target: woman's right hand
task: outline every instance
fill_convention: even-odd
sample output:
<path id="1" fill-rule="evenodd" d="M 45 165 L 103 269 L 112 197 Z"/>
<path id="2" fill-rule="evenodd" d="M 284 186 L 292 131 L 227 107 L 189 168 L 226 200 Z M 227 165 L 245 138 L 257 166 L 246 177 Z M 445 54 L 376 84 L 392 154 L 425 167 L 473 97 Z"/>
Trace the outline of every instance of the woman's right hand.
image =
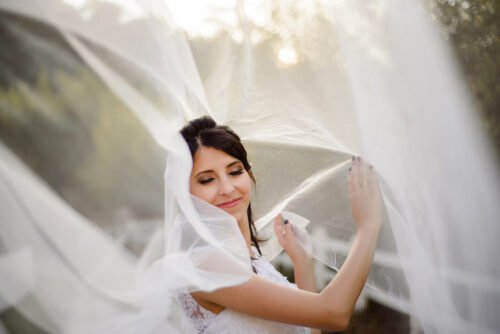
<path id="1" fill-rule="evenodd" d="M 352 211 L 352 215 L 359 230 L 369 228 L 373 228 L 378 231 L 381 228 L 383 220 L 382 199 L 378 184 L 377 176 L 373 167 L 364 162 L 360 157 L 352 157 L 352 166 L 349 170 L 347 181 L 348 192 Z"/>

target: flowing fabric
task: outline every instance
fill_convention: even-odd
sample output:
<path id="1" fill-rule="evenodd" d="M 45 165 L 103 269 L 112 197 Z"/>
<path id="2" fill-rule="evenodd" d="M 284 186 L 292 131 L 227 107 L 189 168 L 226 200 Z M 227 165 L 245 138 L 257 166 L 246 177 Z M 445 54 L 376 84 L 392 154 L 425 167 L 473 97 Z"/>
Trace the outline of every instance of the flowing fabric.
<path id="1" fill-rule="evenodd" d="M 189 194 L 190 152 L 178 131 L 188 120 L 209 114 L 219 123 L 231 126 L 243 140 L 257 181 L 252 193 L 252 208 L 268 261 L 281 251 L 272 231 L 272 217 L 285 209 L 290 220 L 308 229 L 315 258 L 336 271 L 343 264 L 355 232 L 345 184 L 352 154 L 361 155 L 376 167 L 385 203 L 385 221 L 365 291 L 378 301 L 411 315 L 427 333 L 494 333 L 500 331 L 500 271 L 498 263 L 500 228 L 500 185 L 497 162 L 479 128 L 472 103 L 448 49 L 424 5 L 416 1 L 209 2 L 111 1 L 1 1 L 1 36 L 11 47 L 2 47 L 0 111 L 0 202 L 0 305 L 7 314 L 15 313 L 36 327 L 50 333 L 162 333 L 189 332 L 174 296 L 182 291 L 211 290 L 244 282 L 253 275 L 247 247 L 233 217 Z"/>

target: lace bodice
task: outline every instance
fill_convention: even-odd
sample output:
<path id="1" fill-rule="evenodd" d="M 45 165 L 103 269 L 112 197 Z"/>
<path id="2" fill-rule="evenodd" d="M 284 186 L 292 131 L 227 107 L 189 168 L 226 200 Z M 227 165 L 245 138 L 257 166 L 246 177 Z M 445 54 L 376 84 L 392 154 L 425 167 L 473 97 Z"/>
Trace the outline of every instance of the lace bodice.
<path id="1" fill-rule="evenodd" d="M 202 333 L 206 334 L 213 333 L 219 334 L 232 333 L 252 333 L 273 334 L 277 333 L 300 334 L 310 333 L 310 329 L 308 328 L 271 321 L 255 317 L 226 308 L 218 314 L 213 313 L 197 303 L 189 293 L 178 294 L 177 299 L 180 305 L 191 320 L 198 333 Z M 256 249 L 253 250 L 257 257 L 252 260 L 252 264 L 258 275 L 279 283 L 298 288 L 295 284 L 291 283 L 273 267 L 274 266 L 257 253 Z"/>

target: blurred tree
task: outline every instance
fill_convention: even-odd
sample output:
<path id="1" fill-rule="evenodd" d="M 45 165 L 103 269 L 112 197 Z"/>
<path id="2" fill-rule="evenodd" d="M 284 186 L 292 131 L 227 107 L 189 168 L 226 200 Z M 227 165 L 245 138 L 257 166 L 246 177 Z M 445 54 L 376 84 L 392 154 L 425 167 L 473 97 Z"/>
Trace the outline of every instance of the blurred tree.
<path id="1" fill-rule="evenodd" d="M 160 217 L 163 212 L 163 189 L 161 181 L 164 166 L 164 155 L 141 124 L 122 102 L 114 95 L 73 51 L 56 30 L 33 20 L 0 12 L 0 43 L 10 47 L 0 50 L 0 139 L 30 166 L 34 171 L 69 203 L 83 214 L 97 222 L 108 222 L 115 217 L 116 213 L 125 208 L 136 217 Z M 114 57 L 112 61 L 119 63 L 121 59 Z"/>
<path id="2" fill-rule="evenodd" d="M 468 84 L 479 104 L 485 129 L 490 134 L 498 153 L 500 154 L 500 0 L 436 0 L 433 6 L 433 11 L 443 26 L 445 35 L 451 42 L 456 51 L 457 56 L 462 66 Z"/>
<path id="3" fill-rule="evenodd" d="M 160 217 L 163 213 L 163 190 L 162 177 L 164 166 L 164 155 L 145 128 L 123 104 L 117 97 L 104 90 L 95 90 L 94 100 L 98 105 L 99 117 L 92 129 L 91 140 L 93 149 L 89 151 L 76 173 L 77 178 L 87 196 L 93 198 L 94 209 L 100 212 L 113 213 L 109 209 L 114 207 L 116 212 L 122 208 L 129 208 L 136 217 Z"/>

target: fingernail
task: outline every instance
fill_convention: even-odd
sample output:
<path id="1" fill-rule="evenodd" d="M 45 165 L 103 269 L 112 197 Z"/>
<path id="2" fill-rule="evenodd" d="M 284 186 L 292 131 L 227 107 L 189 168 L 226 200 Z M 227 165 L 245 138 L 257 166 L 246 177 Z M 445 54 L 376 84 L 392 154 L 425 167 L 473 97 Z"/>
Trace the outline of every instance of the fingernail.
<path id="1" fill-rule="evenodd" d="M 351 172 L 352 168 L 353 167 L 349 167 L 348 171 Z"/>
<path id="2" fill-rule="evenodd" d="M 370 170 L 374 168 L 373 167 L 371 164 L 369 167 Z"/>
<path id="3" fill-rule="evenodd" d="M 352 156 L 352 161 L 355 161 L 355 156 Z"/>
<path id="4" fill-rule="evenodd" d="M 289 222 L 290 221 L 286 220 L 285 219 L 284 224 L 288 224 Z"/>
<path id="5" fill-rule="evenodd" d="M 361 157 L 358 156 L 357 159 L 358 163 L 359 162 L 361 161 Z"/>

